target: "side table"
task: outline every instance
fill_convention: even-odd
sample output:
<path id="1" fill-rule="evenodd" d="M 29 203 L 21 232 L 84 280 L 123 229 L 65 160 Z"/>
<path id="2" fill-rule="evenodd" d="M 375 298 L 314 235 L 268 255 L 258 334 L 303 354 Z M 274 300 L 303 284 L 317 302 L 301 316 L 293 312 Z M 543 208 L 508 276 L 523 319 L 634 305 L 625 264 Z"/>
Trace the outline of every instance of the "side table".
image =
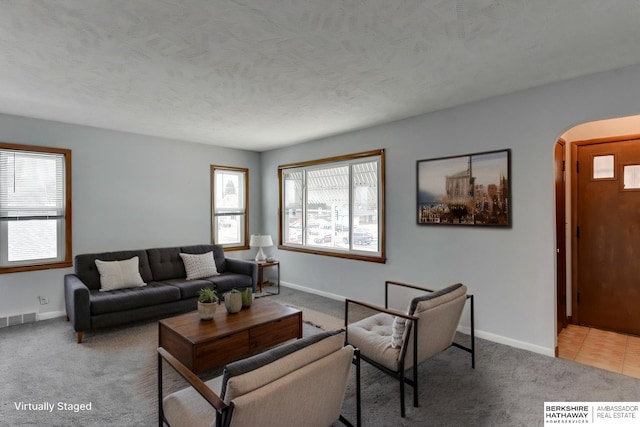
<path id="1" fill-rule="evenodd" d="M 277 293 L 270 292 L 266 292 L 274 295 L 280 295 L 280 262 L 275 260 L 269 261 L 262 261 L 258 262 L 254 260 L 251 260 L 256 263 L 258 267 L 258 283 L 257 283 L 259 291 L 262 292 L 262 287 L 265 283 L 269 283 L 264 281 L 263 274 L 265 268 L 273 267 L 277 267 Z"/>

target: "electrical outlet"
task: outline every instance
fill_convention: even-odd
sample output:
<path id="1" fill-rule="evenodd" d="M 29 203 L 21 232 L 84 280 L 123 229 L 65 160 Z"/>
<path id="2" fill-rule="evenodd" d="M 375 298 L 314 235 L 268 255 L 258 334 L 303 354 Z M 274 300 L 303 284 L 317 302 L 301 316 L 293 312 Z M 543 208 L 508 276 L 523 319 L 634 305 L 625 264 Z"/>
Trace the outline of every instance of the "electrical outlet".
<path id="1" fill-rule="evenodd" d="M 41 305 L 49 304 L 49 298 L 46 296 L 39 296 L 39 300 Z"/>

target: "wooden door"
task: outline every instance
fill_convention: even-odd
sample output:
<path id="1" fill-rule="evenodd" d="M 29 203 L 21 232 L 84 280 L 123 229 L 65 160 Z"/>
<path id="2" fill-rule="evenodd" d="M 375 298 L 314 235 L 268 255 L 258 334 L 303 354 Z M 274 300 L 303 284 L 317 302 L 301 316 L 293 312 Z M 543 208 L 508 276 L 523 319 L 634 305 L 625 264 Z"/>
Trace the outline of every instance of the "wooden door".
<path id="1" fill-rule="evenodd" d="M 557 288 L 557 333 L 559 334 L 567 325 L 567 312 L 566 308 L 567 304 L 566 279 L 566 236 L 565 229 L 566 219 L 565 196 L 565 145 L 563 140 L 559 140 L 556 145 L 554 154 L 555 162 L 555 184 L 556 206 L 556 236 L 557 276 L 556 280 Z"/>
<path id="2" fill-rule="evenodd" d="M 640 334 L 640 242 L 640 139 L 612 142 L 578 146 L 577 182 L 578 214 L 577 243 L 578 252 L 577 283 L 578 320 L 580 324 L 626 333 Z"/>

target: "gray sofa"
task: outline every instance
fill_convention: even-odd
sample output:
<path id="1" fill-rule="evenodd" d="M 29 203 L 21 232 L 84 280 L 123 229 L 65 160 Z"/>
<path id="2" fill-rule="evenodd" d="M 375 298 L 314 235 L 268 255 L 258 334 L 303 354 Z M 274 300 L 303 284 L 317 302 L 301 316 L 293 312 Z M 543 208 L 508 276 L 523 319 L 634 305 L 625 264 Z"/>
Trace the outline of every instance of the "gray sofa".
<path id="1" fill-rule="evenodd" d="M 225 257 L 223 247 L 216 245 L 197 245 L 195 246 L 159 248 L 77 255 L 74 262 L 75 274 L 65 275 L 64 280 L 65 303 L 67 316 L 77 333 L 78 343 L 82 342 L 84 331 L 127 323 L 144 319 L 164 316 L 196 309 L 199 289 L 214 285 L 219 292 L 250 287 L 255 291 L 257 282 L 258 270 L 257 265 L 253 262 Z M 101 284 L 100 277 L 95 261 L 123 261 L 136 256 L 139 258 L 139 272 L 146 286 L 105 291 L 100 291 Z M 202 279 L 188 280 L 184 264 L 179 253 L 202 254 L 212 252 L 219 275 Z"/>

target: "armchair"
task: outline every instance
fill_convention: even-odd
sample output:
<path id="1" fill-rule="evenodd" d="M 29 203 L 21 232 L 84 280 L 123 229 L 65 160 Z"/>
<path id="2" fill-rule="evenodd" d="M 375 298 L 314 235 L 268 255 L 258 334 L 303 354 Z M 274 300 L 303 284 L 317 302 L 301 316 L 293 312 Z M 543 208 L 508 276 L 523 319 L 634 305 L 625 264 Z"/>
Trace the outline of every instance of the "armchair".
<path id="1" fill-rule="evenodd" d="M 162 347 L 158 348 L 158 381 L 159 425 L 198 427 L 211 426 L 220 427 L 304 425 L 326 427 L 339 420 L 348 427 L 353 425 L 340 414 L 352 362 L 356 367 L 356 397 L 357 425 L 360 426 L 360 388 L 358 351 L 351 346 L 344 346 L 344 335 L 341 330 L 312 335 L 225 366 L 223 376 L 204 382 L 190 371 Z M 162 372 L 163 360 L 179 373 L 191 386 L 163 397 Z"/>
<path id="2" fill-rule="evenodd" d="M 347 299 L 345 305 L 346 344 L 359 348 L 361 359 L 398 379 L 400 383 L 401 416 L 405 417 L 405 383 L 413 387 L 414 395 L 413 406 L 418 407 L 418 364 L 454 345 L 470 353 L 472 368 L 475 368 L 475 347 L 473 295 L 468 295 L 466 286 L 458 284 L 436 291 L 394 281 L 385 281 L 385 307 Z M 467 299 L 470 303 L 471 329 L 471 345 L 467 347 L 453 341 Z M 417 296 L 410 300 L 409 309 L 405 312 L 389 308 L 390 289 L 401 290 L 403 294 L 420 292 Z M 351 304 L 372 310 L 377 313 L 349 325 L 349 314 Z M 406 377 L 406 371 L 412 367 L 412 378 Z"/>

